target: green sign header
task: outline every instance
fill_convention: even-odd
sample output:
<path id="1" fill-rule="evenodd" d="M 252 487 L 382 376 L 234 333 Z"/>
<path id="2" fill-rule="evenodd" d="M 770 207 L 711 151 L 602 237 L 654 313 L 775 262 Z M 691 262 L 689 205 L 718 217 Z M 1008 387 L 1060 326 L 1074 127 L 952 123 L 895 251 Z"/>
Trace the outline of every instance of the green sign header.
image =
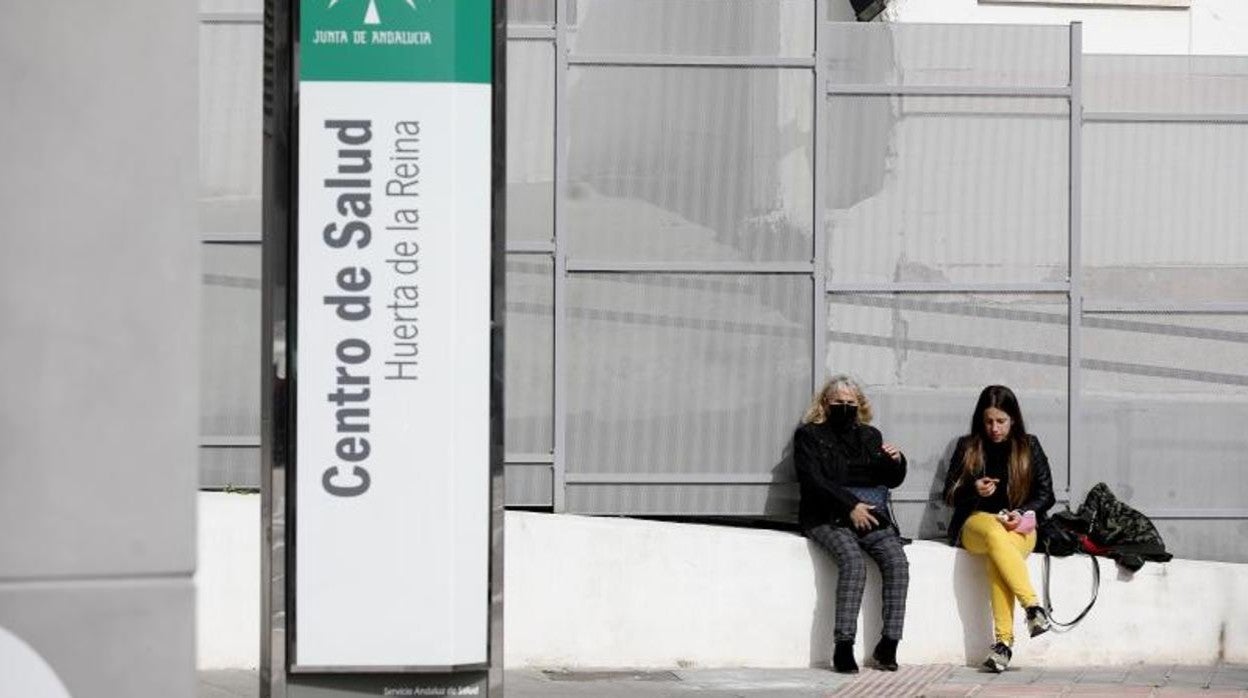
<path id="1" fill-rule="evenodd" d="M 464 83 L 490 83 L 493 41 L 492 0 L 300 0 L 299 79 L 313 81 L 452 82 Z"/>

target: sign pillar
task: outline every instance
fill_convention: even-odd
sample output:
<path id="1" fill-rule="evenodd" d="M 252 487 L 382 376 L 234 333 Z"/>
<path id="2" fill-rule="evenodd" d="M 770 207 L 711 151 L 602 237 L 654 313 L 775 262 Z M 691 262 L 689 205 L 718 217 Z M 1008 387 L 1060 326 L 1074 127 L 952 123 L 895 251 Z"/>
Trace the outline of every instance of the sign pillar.
<path id="1" fill-rule="evenodd" d="M 275 49 L 266 68 L 265 310 L 272 341 L 265 358 L 265 608 L 262 695 L 483 695 L 501 687 L 501 392 L 502 108 L 502 1 L 483 0 L 269 0 L 265 32 Z"/>

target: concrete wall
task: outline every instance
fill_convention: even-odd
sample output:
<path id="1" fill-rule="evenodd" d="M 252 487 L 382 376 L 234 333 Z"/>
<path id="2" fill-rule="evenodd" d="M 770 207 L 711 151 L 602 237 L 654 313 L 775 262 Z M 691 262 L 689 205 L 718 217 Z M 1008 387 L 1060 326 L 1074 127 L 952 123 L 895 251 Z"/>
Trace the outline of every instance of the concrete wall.
<path id="1" fill-rule="evenodd" d="M 72 696 L 180 697 L 194 695 L 193 585 L 196 470 L 198 271 L 194 198 L 196 178 L 196 48 L 194 3 L 124 1 L 105 3 L 7 3 L 0 27 L 0 145 L 0 228 L 5 244 L 0 260 L 0 365 L 4 366 L 4 400 L 0 402 L 0 531 L 0 695 L 56 695 L 55 682 Z"/>
<path id="2" fill-rule="evenodd" d="M 612 667 L 804 667 L 829 661 L 836 571 L 828 556 L 798 535 L 780 532 L 618 519 L 512 512 L 507 512 L 505 578 L 505 661 L 507 666 Z M 1143 662 L 1193 664 L 1248 661 L 1248 616 L 1241 612 L 1248 595 L 1248 565 L 1181 560 L 1147 565 L 1133 576 L 1120 573 L 1112 562 L 1101 560 L 1102 586 L 1096 608 L 1074 631 L 1015 643 L 1018 663 L 1076 666 Z M 258 496 L 202 492 L 198 611 L 202 629 L 198 660 L 200 668 L 255 667 L 258 658 Z M 991 620 L 982 561 L 939 542 L 921 541 L 908 546 L 912 578 L 901 660 L 908 663 L 978 663 L 991 637 Z M 1079 557 L 1054 561 L 1053 599 L 1058 620 L 1072 617 L 1089 597 L 1091 573 L 1089 559 Z M 879 633 L 879 579 L 871 565 L 860 625 L 859 653 L 869 651 Z M 1039 580 L 1041 557 L 1030 559 L 1033 580 Z"/>
<path id="3" fill-rule="evenodd" d="M 198 665 L 200 669 L 210 669 L 240 667 L 253 668 L 258 666 L 261 625 L 260 592 L 260 542 L 261 536 L 260 495 L 201 491 L 199 495 L 198 562 L 195 578 L 196 594 Z"/>
<path id="4" fill-rule="evenodd" d="M 1190 8 L 1159 8 L 1062 5 L 1060 1 L 1049 4 L 988 3 L 977 0 L 892 0 L 878 19 L 882 21 L 908 23 L 1017 24 L 1064 24 L 1077 20 L 1084 24 L 1084 51 L 1090 53 L 1164 54 L 1243 54 L 1248 51 L 1248 4 L 1240 0 L 1192 0 Z"/>

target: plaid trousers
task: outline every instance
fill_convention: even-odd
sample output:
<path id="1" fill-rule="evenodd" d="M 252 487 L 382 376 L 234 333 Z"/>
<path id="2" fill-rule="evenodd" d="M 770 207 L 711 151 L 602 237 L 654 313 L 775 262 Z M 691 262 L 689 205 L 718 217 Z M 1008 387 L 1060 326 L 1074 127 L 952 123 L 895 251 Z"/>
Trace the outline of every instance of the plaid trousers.
<path id="1" fill-rule="evenodd" d="M 899 538 L 893 528 L 884 528 L 860 537 L 847 527 L 824 524 L 809 530 L 806 535 L 828 551 L 836 562 L 838 569 L 834 626 L 834 641 L 839 642 L 856 640 L 857 620 L 866 583 L 866 570 L 863 551 L 872 557 L 881 571 L 882 583 L 882 596 L 883 636 L 895 640 L 902 639 L 909 575 L 909 564 Z"/>

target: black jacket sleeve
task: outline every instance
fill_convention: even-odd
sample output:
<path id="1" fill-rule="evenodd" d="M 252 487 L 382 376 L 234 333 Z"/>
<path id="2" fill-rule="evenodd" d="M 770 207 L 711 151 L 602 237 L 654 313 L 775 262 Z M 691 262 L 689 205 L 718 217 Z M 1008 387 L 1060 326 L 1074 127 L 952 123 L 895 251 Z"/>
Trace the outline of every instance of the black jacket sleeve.
<path id="1" fill-rule="evenodd" d="M 1035 511 L 1038 516 L 1043 514 L 1055 504 L 1055 499 L 1051 471 L 1046 455 L 1038 439 L 1033 435 L 1029 435 L 1031 451 L 1031 458 L 1032 482 L 1027 499 L 1020 508 L 1024 511 L 1029 510 Z"/>
<path id="2" fill-rule="evenodd" d="M 955 507 L 968 506 L 978 499 L 978 494 L 975 488 L 973 480 L 969 480 L 959 483 L 959 479 L 964 469 L 963 461 L 966 444 L 966 439 L 960 439 L 950 460 L 948 470 L 946 474 L 944 493 L 947 501 L 951 501 Z"/>
<path id="3" fill-rule="evenodd" d="M 794 465 L 799 480 L 820 493 L 836 515 L 845 517 L 852 508 L 858 504 L 859 500 L 843 486 L 828 477 L 826 464 L 821 462 L 823 455 L 816 442 L 816 437 L 805 428 L 797 430 L 794 437 Z"/>
<path id="4" fill-rule="evenodd" d="M 904 481 L 907 471 L 907 462 L 903 453 L 900 462 L 896 461 L 882 449 L 883 439 L 881 432 L 874 427 L 864 426 L 865 433 L 864 444 L 871 458 L 872 471 L 880 484 L 892 488 L 898 487 Z"/>

